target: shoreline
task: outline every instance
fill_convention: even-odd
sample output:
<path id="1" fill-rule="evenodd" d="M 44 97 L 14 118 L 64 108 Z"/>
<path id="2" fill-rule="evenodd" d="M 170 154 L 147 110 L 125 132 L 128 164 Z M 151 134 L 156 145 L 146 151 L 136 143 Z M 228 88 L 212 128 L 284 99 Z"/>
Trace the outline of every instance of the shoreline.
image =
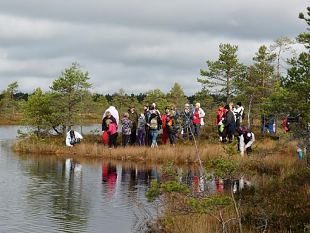
<path id="1" fill-rule="evenodd" d="M 178 144 L 174 147 L 169 145 L 161 145 L 157 148 L 152 148 L 145 146 L 141 147 L 137 146 L 129 146 L 125 148 L 121 146 L 114 149 L 109 149 L 101 143 L 98 142 L 98 138 L 86 137 L 81 143 L 73 147 L 67 147 L 65 146 L 62 138 L 29 139 L 18 139 L 12 146 L 13 152 L 37 155 L 52 155 L 60 157 L 70 157 L 88 159 L 96 159 L 94 158 L 143 163 L 150 163 L 163 164 L 169 161 L 177 165 L 181 165 L 198 164 L 198 158 L 194 143 L 188 142 Z M 204 139 L 198 142 L 198 150 L 202 163 L 215 159 L 225 157 L 232 159 L 249 160 L 258 159 L 266 157 L 273 157 L 277 155 L 291 157 L 296 155 L 295 151 L 296 142 L 275 141 L 270 139 L 257 140 L 254 145 L 254 152 L 249 156 L 241 157 L 237 151 L 237 147 L 235 143 L 229 144 L 224 144 L 217 142 L 211 142 Z"/>

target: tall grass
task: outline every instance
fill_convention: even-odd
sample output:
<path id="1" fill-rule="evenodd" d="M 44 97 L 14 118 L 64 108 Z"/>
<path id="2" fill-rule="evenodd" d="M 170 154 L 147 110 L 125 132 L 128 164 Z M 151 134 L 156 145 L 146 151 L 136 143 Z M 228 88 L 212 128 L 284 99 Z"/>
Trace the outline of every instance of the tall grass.
<path id="1" fill-rule="evenodd" d="M 169 160 L 177 164 L 186 163 L 195 163 L 197 159 L 194 145 L 179 145 L 175 147 L 167 145 L 156 148 L 142 147 L 134 146 L 136 147 L 125 147 L 127 148 L 120 147 L 113 149 L 109 149 L 102 144 L 94 143 L 82 143 L 72 147 L 66 147 L 57 141 L 45 142 L 27 139 L 19 141 L 14 144 L 13 149 L 18 152 L 38 154 L 54 154 L 58 156 L 72 156 L 86 158 L 100 158 L 117 160 L 128 161 L 142 162 L 159 163 L 163 163 Z M 204 145 L 201 150 L 201 156 L 203 160 L 206 160 L 220 156 L 224 153 L 223 147 L 220 145 L 211 144 L 209 145 Z"/>
<path id="2" fill-rule="evenodd" d="M 192 164 L 198 162 L 197 154 L 194 145 L 190 142 L 180 143 L 173 147 L 169 145 L 161 145 L 157 148 L 130 146 L 125 148 L 120 146 L 114 149 L 109 149 L 94 138 L 87 138 L 73 147 L 66 147 L 62 138 L 54 137 L 41 139 L 32 138 L 20 140 L 13 145 L 13 149 L 18 152 L 45 155 L 54 155 L 66 157 L 69 156 L 83 158 L 99 158 L 122 161 L 127 161 L 149 163 L 164 163 L 168 161 L 172 161 L 176 164 Z M 296 161 L 296 142 L 287 143 L 275 141 L 270 139 L 256 141 L 254 145 L 254 152 L 249 156 L 240 157 L 236 150 L 235 145 L 226 145 L 219 143 L 215 143 L 210 140 L 200 140 L 198 146 L 201 159 L 204 163 L 210 160 L 225 156 L 232 147 L 234 151 L 228 158 L 245 162 L 253 168 L 256 166 L 261 167 L 263 163 L 270 170 L 279 173 L 279 170 L 289 166 Z"/>

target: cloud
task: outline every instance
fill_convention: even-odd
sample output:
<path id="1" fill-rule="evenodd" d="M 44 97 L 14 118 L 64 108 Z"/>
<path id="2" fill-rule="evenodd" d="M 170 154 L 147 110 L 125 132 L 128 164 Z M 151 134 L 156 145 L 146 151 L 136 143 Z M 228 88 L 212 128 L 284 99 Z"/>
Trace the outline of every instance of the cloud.
<path id="1" fill-rule="evenodd" d="M 294 37 L 300 32 L 305 30 L 306 26 L 297 18 L 299 12 L 306 9 L 308 2 L 304 0 L 296 1 L 285 0 L 259 1 L 238 0 L 232 1 L 219 0 L 215 1 L 195 0 L 191 1 L 183 0 L 160 0 L 156 1 L 144 0 L 119 0 L 113 1 L 97 0 L 81 1 L 83 0 L 53 1 L 31 0 L 24 1 L 16 0 L 0 1 L 0 88 L 4 89 L 10 80 L 19 81 L 21 91 L 31 91 L 39 86 L 46 90 L 53 79 L 57 78 L 63 69 L 67 67 L 73 62 L 78 61 L 84 69 L 89 71 L 94 86 L 93 91 L 104 93 L 112 93 L 121 88 L 134 93 L 145 92 L 156 87 L 168 92 L 174 82 L 179 82 L 187 94 L 192 94 L 200 89 L 200 85 L 196 81 L 200 68 L 205 68 L 205 61 L 209 59 L 216 59 L 218 55 L 218 46 L 221 42 L 239 45 L 239 57 L 242 62 L 249 64 L 254 54 L 261 44 L 269 44 L 279 36 L 287 36 Z"/>

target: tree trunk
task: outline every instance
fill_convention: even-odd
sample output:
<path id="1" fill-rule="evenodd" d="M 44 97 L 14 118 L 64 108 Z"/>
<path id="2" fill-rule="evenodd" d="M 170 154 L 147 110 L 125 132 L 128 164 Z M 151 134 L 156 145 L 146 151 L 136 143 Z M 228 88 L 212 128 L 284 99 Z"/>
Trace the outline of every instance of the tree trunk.
<path id="1" fill-rule="evenodd" d="M 227 77 L 226 83 L 227 81 L 226 86 L 226 104 L 229 104 L 230 102 L 230 77 L 228 72 Z"/>
<path id="2" fill-rule="evenodd" d="M 251 94 L 250 101 L 249 100 L 248 114 L 247 113 L 248 127 L 250 130 L 251 126 L 251 111 L 253 98 L 253 94 Z"/>

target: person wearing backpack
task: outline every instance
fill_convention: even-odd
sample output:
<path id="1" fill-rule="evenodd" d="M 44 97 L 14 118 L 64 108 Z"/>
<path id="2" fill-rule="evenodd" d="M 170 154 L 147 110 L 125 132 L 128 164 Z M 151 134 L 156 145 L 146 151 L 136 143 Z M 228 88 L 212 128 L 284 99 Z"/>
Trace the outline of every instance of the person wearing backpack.
<path id="1" fill-rule="evenodd" d="M 233 140 L 234 134 L 236 128 L 235 117 L 233 112 L 232 111 L 232 106 L 230 105 L 226 105 L 225 108 L 227 111 L 224 116 L 224 118 L 222 122 L 224 126 L 223 136 L 222 141 L 223 143 L 227 142 L 227 137 L 230 144 Z"/>
<path id="2" fill-rule="evenodd" d="M 175 146 L 176 141 L 177 127 L 177 121 L 178 115 L 176 111 L 172 110 L 171 110 L 167 112 L 166 121 L 167 134 L 171 145 Z"/>
<path id="3" fill-rule="evenodd" d="M 185 111 L 181 112 L 182 126 L 182 130 L 181 134 L 183 135 L 183 139 L 185 140 L 189 139 L 192 140 L 193 138 L 193 110 L 192 112 L 189 104 L 185 104 L 184 110 Z"/>
<path id="4" fill-rule="evenodd" d="M 123 147 L 127 147 L 129 145 L 131 137 L 133 124 L 131 120 L 129 118 L 129 113 L 125 112 L 127 113 L 124 113 L 122 120 L 121 118 L 122 130 L 122 143 Z"/>
<path id="5" fill-rule="evenodd" d="M 145 145 L 146 129 L 146 121 L 144 113 L 141 113 L 138 119 L 138 123 L 137 127 L 138 133 L 138 144 L 139 146 L 143 146 Z"/>
<path id="6" fill-rule="evenodd" d="M 157 110 L 153 107 L 155 106 L 150 106 L 149 112 L 150 110 L 150 116 L 147 122 L 148 127 L 149 127 L 151 142 L 151 148 L 158 147 L 157 142 L 157 140 L 158 132 L 162 124 L 161 118 Z"/>

